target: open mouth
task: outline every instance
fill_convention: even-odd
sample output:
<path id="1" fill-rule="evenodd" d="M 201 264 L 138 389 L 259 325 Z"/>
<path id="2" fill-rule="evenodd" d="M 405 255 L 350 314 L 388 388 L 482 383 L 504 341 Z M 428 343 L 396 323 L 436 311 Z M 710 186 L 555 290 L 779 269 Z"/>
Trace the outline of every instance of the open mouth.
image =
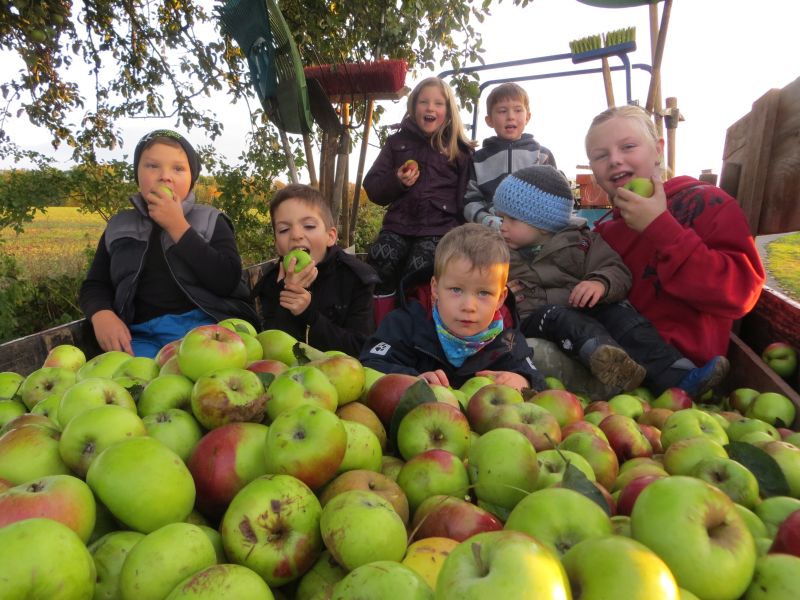
<path id="1" fill-rule="evenodd" d="M 432 123 L 436 121 L 437 117 L 434 115 L 424 115 L 423 120 L 427 123 Z"/>
<path id="2" fill-rule="evenodd" d="M 628 180 L 634 176 L 633 172 L 629 172 L 624 172 L 615 174 L 610 177 L 610 181 L 617 187 L 622 187 Z"/>
<path id="3" fill-rule="evenodd" d="M 297 250 L 301 250 L 305 252 L 310 254 L 310 248 L 303 246 L 296 246 L 291 248 L 290 247 L 290 251 Z"/>

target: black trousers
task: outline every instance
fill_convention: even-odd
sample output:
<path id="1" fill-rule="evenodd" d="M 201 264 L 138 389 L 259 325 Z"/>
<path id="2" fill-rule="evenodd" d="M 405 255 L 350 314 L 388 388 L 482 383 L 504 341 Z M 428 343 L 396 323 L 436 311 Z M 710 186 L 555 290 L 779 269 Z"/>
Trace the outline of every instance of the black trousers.
<path id="1" fill-rule="evenodd" d="M 435 250 L 441 236 L 416 237 L 405 236 L 382 230 L 373 244 L 369 247 L 367 261 L 377 272 L 381 280 L 375 289 L 375 293 L 380 295 L 389 294 L 397 291 L 400 280 L 406 275 L 423 268 L 429 268 L 433 266 Z"/>
<path id="2" fill-rule="evenodd" d="M 676 386 L 694 365 L 677 350 L 663 339 L 649 320 L 643 317 L 628 301 L 619 303 L 599 304 L 589 309 L 579 309 L 567 306 L 545 305 L 538 308 L 523 320 L 521 327 L 526 337 L 540 337 L 556 343 L 565 353 L 586 365 L 592 352 L 600 345 L 610 345 L 621 347 L 635 361 L 646 368 L 647 374 L 644 384 L 657 395 L 667 388 Z"/>

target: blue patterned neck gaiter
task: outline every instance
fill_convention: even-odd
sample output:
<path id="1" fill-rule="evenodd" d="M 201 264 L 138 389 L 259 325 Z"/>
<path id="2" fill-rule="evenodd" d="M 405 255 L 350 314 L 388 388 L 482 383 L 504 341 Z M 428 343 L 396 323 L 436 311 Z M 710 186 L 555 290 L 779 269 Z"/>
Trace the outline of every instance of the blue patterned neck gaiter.
<path id="1" fill-rule="evenodd" d="M 433 316 L 439 340 L 449 362 L 459 368 L 468 357 L 478 352 L 502 332 L 504 328 L 502 317 L 498 310 L 495 314 L 495 318 L 486 330 L 465 338 L 459 337 L 449 331 L 442 321 L 438 309 L 438 305 L 433 306 Z"/>

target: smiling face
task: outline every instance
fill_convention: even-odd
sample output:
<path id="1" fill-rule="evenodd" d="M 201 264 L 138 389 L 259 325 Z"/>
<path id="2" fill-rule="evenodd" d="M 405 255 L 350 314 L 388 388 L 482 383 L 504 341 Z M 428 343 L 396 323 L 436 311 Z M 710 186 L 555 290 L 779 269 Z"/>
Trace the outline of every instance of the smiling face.
<path id="1" fill-rule="evenodd" d="M 308 252 L 316 263 L 322 262 L 328 248 L 336 242 L 336 227 L 327 228 L 319 213 L 308 202 L 295 198 L 289 198 L 281 203 L 275 210 L 273 216 L 273 222 L 276 248 L 280 256 L 284 256 L 290 251 L 297 248 L 302 248 Z"/>
<path id="2" fill-rule="evenodd" d="M 508 263 L 500 263 L 481 269 L 476 269 L 468 259 L 460 256 L 455 256 L 448 262 L 440 278 L 432 277 L 431 290 L 443 323 L 451 333 L 462 338 L 474 335 L 487 329 L 492 321 L 497 310 L 502 306 L 507 294 L 506 282 L 508 273 Z"/>
<path id="3" fill-rule="evenodd" d="M 552 234 L 548 233 L 530 225 L 524 221 L 516 219 L 504 213 L 499 212 L 498 215 L 502 217 L 502 222 L 500 228 L 500 233 L 508 246 L 512 249 L 517 249 L 542 244 L 552 238 Z"/>
<path id="4" fill-rule="evenodd" d="M 139 190 L 142 194 L 157 190 L 163 185 L 171 189 L 174 197 L 183 201 L 188 195 L 191 188 L 191 171 L 188 158 L 183 149 L 178 144 L 174 145 L 157 142 L 142 151 L 137 171 Z"/>
<path id="5" fill-rule="evenodd" d="M 430 136 L 446 124 L 448 116 L 447 100 L 444 94 L 441 90 L 438 85 L 432 84 L 426 86 L 421 90 L 414 106 L 414 119 L 418 127 L 422 130 L 425 135 Z"/>
<path id="6" fill-rule="evenodd" d="M 520 139 L 524 132 L 525 127 L 530 120 L 531 114 L 522 101 L 509 98 L 498 101 L 492 108 L 489 115 L 486 116 L 485 120 L 488 126 L 494 129 L 498 137 L 505 140 L 512 141 Z"/>
<path id="7" fill-rule="evenodd" d="M 634 118 L 615 116 L 595 126 L 587 134 L 586 141 L 587 155 L 596 181 L 612 199 L 616 194 L 616 189 L 623 186 L 635 177 L 650 178 L 659 172 L 660 157 L 663 150 L 663 140 L 655 141 L 647 132 L 643 125 Z"/>

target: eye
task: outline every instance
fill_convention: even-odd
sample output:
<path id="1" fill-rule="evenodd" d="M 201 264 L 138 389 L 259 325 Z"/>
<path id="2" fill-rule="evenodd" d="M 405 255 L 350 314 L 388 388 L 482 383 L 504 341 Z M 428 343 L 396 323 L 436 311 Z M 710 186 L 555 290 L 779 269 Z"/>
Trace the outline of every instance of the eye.
<path id="1" fill-rule="evenodd" d="M 599 153 L 595 154 L 590 157 L 590 161 L 596 161 L 603 160 L 607 158 L 607 153 Z"/>
<path id="2" fill-rule="evenodd" d="M 277 229 L 277 233 L 280 234 L 284 234 L 288 232 L 290 228 L 286 227 L 280 227 Z"/>
<path id="3" fill-rule="evenodd" d="M 457 295 L 462 293 L 462 288 L 458 287 L 451 287 L 447 289 L 452 293 Z"/>

